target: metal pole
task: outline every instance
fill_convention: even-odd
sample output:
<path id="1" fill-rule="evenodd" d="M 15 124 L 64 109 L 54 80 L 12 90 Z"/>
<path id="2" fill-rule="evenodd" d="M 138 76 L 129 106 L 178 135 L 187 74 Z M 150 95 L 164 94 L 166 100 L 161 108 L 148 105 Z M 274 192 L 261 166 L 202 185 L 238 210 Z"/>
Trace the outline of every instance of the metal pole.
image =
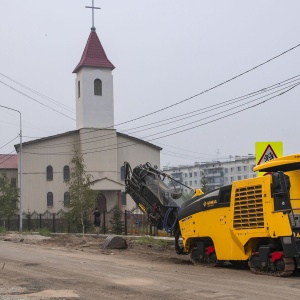
<path id="1" fill-rule="evenodd" d="M 19 111 L 20 115 L 20 213 L 20 230 L 22 233 L 22 127 L 21 114 Z"/>
<path id="2" fill-rule="evenodd" d="M 14 111 L 18 112 L 20 116 L 20 158 L 19 162 L 20 174 L 20 208 L 19 217 L 20 215 L 19 222 L 20 220 L 19 226 L 19 230 L 22 231 L 22 129 L 21 112 L 18 110 L 14 109 L 4 106 L 0 105 L 0 107 L 1 107 Z"/>

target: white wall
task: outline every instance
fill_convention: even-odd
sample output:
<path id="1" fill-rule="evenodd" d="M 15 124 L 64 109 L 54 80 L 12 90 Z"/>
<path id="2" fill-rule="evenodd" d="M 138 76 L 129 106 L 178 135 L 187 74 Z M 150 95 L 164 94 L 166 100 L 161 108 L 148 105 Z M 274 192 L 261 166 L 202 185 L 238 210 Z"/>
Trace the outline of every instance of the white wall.
<path id="1" fill-rule="evenodd" d="M 81 150 L 86 168 L 86 172 L 92 175 L 94 180 L 105 178 L 124 184 L 121 180 L 120 170 L 125 161 L 129 162 L 133 168 L 138 165 L 149 162 L 153 165 L 160 166 L 160 151 L 159 149 L 141 142 L 117 135 L 116 130 L 94 129 L 88 128 L 66 134 L 59 135 L 54 137 L 23 144 L 22 208 L 25 213 L 26 211 L 42 213 L 48 209 L 51 212 L 56 212 L 64 208 L 63 203 L 64 197 L 64 193 L 68 191 L 68 187 L 63 180 L 63 167 L 68 164 L 71 168 L 70 162 L 74 154 L 74 147 Z M 120 190 L 105 190 L 101 191 L 105 196 L 107 200 L 107 210 L 110 210 L 118 201 L 117 192 L 126 190 L 120 186 Z M 49 164 L 53 167 L 53 181 L 47 181 L 46 174 L 46 169 Z M 53 192 L 53 207 L 47 207 L 47 192 Z M 128 195 L 127 200 L 127 205 L 123 209 L 131 209 L 136 205 Z M 130 147 L 123 147 L 130 145 Z"/>
<path id="2" fill-rule="evenodd" d="M 74 134 L 66 135 L 37 142 L 33 144 L 24 144 L 22 151 L 23 164 L 22 185 L 22 207 L 24 212 L 30 211 L 31 212 L 35 211 L 39 213 L 44 213 L 47 209 L 52 212 L 56 212 L 63 208 L 64 193 L 69 189 L 63 181 L 63 168 L 66 164 L 70 166 L 70 162 L 74 154 L 74 145 L 77 145 L 78 141 L 78 135 L 76 131 Z M 53 167 L 53 181 L 47 181 L 46 174 L 46 169 L 49 164 Z M 47 207 L 47 192 L 53 192 L 53 207 Z"/>
<path id="3" fill-rule="evenodd" d="M 114 125 L 114 112 L 113 89 L 113 77 L 110 69 L 103 69 L 88 67 L 83 67 L 77 72 L 77 77 L 75 81 L 76 95 L 76 129 L 85 128 L 106 128 Z M 94 95 L 94 80 L 99 78 L 102 82 L 102 96 Z M 78 81 L 80 81 L 80 97 L 78 97 Z"/>

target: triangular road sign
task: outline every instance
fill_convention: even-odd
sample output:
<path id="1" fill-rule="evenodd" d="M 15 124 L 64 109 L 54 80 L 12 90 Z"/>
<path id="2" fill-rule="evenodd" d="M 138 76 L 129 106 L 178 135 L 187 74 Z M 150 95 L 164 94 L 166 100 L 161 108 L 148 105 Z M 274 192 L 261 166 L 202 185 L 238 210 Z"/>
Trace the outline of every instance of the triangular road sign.
<path id="1" fill-rule="evenodd" d="M 262 155 L 257 164 L 258 165 L 259 165 L 268 161 L 273 160 L 271 159 L 277 158 L 277 156 L 275 152 L 270 144 L 269 143 Z"/>

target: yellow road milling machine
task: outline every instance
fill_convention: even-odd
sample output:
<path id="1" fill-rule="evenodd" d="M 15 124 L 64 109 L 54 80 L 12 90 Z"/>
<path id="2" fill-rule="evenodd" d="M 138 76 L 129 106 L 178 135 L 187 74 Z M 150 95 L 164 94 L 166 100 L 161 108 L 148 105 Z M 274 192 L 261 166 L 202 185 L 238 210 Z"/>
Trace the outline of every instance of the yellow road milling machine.
<path id="1" fill-rule="evenodd" d="M 175 189 L 180 183 L 166 174 L 153 167 L 148 163 L 136 167 L 132 170 L 129 164 L 125 162 L 125 178 L 126 192 L 131 196 L 138 206 L 148 217 L 150 223 L 161 230 L 165 230 L 174 236 L 175 242 L 175 249 L 178 254 L 190 254 L 191 261 L 196 264 L 201 263 L 214 266 L 230 263 L 237 266 L 248 266 L 252 272 L 277 276 L 291 276 L 295 270 L 300 268 L 300 154 L 275 159 L 255 167 L 254 171 L 266 172 L 265 176 L 236 181 L 229 185 L 204 193 L 199 190 L 194 191 L 194 195 L 188 199 Z M 164 182 L 167 176 L 174 185 L 173 189 Z"/>

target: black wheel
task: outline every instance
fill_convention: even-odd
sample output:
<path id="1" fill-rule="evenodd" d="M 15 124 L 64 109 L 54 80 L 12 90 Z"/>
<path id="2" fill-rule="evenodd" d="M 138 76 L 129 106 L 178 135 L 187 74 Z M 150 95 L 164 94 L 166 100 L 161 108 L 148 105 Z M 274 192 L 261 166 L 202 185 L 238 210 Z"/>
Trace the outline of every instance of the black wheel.
<path id="1" fill-rule="evenodd" d="M 283 260 L 282 259 L 278 259 L 275 263 L 275 267 L 277 271 L 282 272 L 285 268 L 285 264 Z"/>
<path id="2" fill-rule="evenodd" d="M 190 258 L 192 263 L 196 265 L 200 264 L 200 258 L 199 253 L 197 249 L 198 248 L 193 248 L 190 253 Z"/>
<path id="3" fill-rule="evenodd" d="M 223 260 L 218 260 L 217 257 L 216 253 L 215 252 L 211 253 L 208 257 L 208 262 L 212 267 L 216 267 L 221 266 L 223 265 L 225 261 Z"/>
<path id="4" fill-rule="evenodd" d="M 211 253 L 208 258 L 209 263 L 214 266 L 215 265 L 217 264 L 217 257 L 215 252 L 213 253 Z"/>

